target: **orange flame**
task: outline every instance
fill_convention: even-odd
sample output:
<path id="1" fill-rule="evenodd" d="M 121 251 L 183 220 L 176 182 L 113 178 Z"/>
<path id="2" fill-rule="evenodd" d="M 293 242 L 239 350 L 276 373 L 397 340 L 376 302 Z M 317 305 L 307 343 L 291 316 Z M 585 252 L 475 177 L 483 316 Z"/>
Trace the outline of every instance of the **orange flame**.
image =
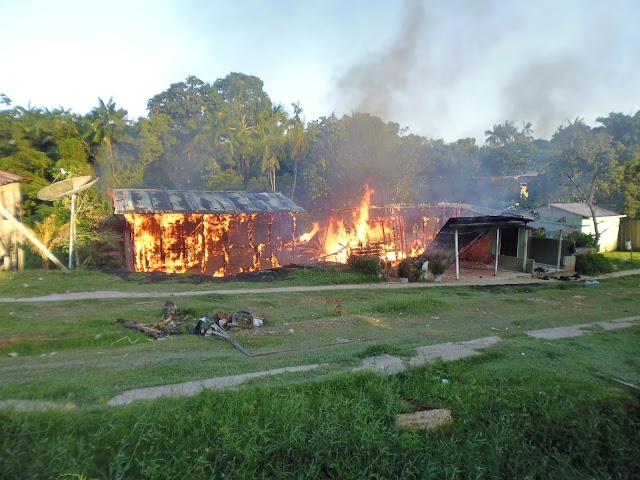
<path id="1" fill-rule="evenodd" d="M 298 239 L 298 243 L 305 243 L 311 240 L 316 234 L 319 230 L 320 226 L 319 222 L 313 222 L 313 227 L 311 231 L 307 233 L 301 235 Z"/>

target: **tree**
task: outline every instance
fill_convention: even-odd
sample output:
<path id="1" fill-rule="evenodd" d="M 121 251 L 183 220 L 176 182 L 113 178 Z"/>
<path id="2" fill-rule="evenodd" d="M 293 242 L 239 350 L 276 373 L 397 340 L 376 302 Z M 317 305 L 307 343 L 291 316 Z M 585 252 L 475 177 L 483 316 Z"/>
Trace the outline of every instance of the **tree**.
<path id="1" fill-rule="evenodd" d="M 612 137 L 605 133 L 594 133 L 580 118 L 566 126 L 561 126 L 554 135 L 551 142 L 553 147 L 553 173 L 565 179 L 566 184 L 571 190 L 575 199 L 586 204 L 590 211 L 594 226 L 596 245 L 599 245 L 600 233 L 598 225 L 596 208 L 600 201 L 610 196 L 617 164 L 615 152 L 612 146 Z"/>
<path id="2" fill-rule="evenodd" d="M 214 87 L 223 100 L 222 115 L 221 143 L 226 146 L 244 182 L 248 182 L 252 175 L 252 161 L 253 151 L 256 145 L 254 141 L 259 134 L 259 124 L 262 118 L 272 114 L 272 103 L 263 88 L 263 82 L 257 77 L 234 72 L 214 82 Z"/>
<path id="3" fill-rule="evenodd" d="M 298 167 L 303 157 L 303 153 L 307 144 L 304 125 L 300 117 L 300 115 L 303 111 L 299 103 L 292 103 L 293 111 L 294 115 L 290 121 L 290 127 L 287 133 L 291 147 L 291 153 L 294 169 L 293 182 L 290 199 L 294 199 L 298 175 Z"/>
<path id="4" fill-rule="evenodd" d="M 276 192 L 276 173 L 280 167 L 280 163 L 278 157 L 282 158 L 284 151 L 284 131 L 287 119 L 283 106 L 279 104 L 272 107 L 271 111 L 268 115 L 264 115 L 260 118 L 257 129 L 259 136 L 259 141 L 261 145 L 262 153 L 261 171 L 267 174 L 270 187 L 272 191 Z"/>
<path id="5" fill-rule="evenodd" d="M 56 247 L 65 244 L 69 239 L 69 233 L 70 223 L 68 222 L 60 225 L 55 214 L 48 216 L 44 217 L 42 221 L 36 221 L 34 224 L 34 230 L 41 243 L 50 251 Z M 49 263 L 49 259 L 48 255 L 39 249 L 33 249 L 41 256 L 44 268 L 48 268 Z M 30 248 L 33 248 L 29 242 Z"/>
<path id="6" fill-rule="evenodd" d="M 98 151 L 94 151 L 94 158 L 98 159 L 98 164 L 102 166 L 102 170 L 101 175 L 106 176 L 105 183 L 108 189 L 113 188 L 117 174 L 117 168 L 114 160 L 113 147 L 124 133 L 126 128 L 126 119 L 127 111 L 121 108 L 117 108 L 116 104 L 111 97 L 106 103 L 100 98 L 98 98 L 99 103 L 98 107 L 94 107 L 86 117 L 88 124 L 88 130 L 84 137 L 91 137 L 92 143 L 98 147 Z"/>
<path id="7" fill-rule="evenodd" d="M 494 125 L 492 130 L 485 131 L 486 138 L 486 145 L 482 150 L 482 173 L 486 176 L 510 176 L 525 173 L 532 165 L 536 150 L 532 135 L 532 123 L 523 123 L 523 127 L 520 132 L 511 121 L 504 121 L 506 123 Z"/>

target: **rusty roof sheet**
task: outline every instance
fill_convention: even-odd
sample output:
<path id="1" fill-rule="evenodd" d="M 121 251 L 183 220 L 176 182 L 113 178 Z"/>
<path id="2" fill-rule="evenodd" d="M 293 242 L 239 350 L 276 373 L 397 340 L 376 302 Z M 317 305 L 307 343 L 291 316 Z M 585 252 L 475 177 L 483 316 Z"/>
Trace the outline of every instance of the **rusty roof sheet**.
<path id="1" fill-rule="evenodd" d="M 287 197 L 278 192 L 261 192 L 257 193 L 245 192 L 176 191 L 172 190 L 128 189 L 115 189 L 114 194 L 114 208 L 116 214 L 143 214 L 166 213 L 193 214 L 220 214 L 305 212 L 304 210 Z"/>
<path id="2" fill-rule="evenodd" d="M 0 186 L 8 184 L 27 180 L 26 178 L 17 175 L 4 171 L 0 170 Z"/>

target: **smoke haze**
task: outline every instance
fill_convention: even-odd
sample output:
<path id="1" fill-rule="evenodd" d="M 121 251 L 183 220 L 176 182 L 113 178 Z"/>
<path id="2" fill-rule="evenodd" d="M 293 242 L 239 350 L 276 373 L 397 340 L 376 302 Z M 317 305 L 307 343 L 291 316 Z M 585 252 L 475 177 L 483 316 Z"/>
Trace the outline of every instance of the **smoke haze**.
<path id="1" fill-rule="evenodd" d="M 586 25 L 572 23 L 572 18 L 556 18 L 552 3 L 546 1 L 534 6 L 487 0 L 479 2 L 405 0 L 401 25 L 388 25 L 394 32 L 391 42 L 385 47 L 360 59 L 341 73 L 335 83 L 334 100 L 336 112 L 349 114 L 353 111 L 367 112 L 409 127 L 410 131 L 432 138 L 444 138 L 449 141 L 466 136 L 474 136 L 480 144 L 484 141 L 483 131 L 509 119 L 519 126 L 524 122 L 532 122 L 535 137 L 549 138 L 559 126 L 576 117 L 583 117 L 590 123 L 612 111 L 635 112 L 635 105 L 627 105 L 624 91 L 631 91 L 639 80 L 636 66 L 640 53 L 636 52 L 634 58 L 619 58 L 619 43 L 631 40 L 619 26 L 623 7 L 633 5 L 624 1 L 609 9 L 592 2 L 576 3 L 576 8 L 591 9 L 592 24 Z M 563 34 L 561 43 L 551 43 L 552 32 Z M 487 111 L 499 111 L 487 125 Z M 456 119 L 467 126 L 455 130 Z"/>

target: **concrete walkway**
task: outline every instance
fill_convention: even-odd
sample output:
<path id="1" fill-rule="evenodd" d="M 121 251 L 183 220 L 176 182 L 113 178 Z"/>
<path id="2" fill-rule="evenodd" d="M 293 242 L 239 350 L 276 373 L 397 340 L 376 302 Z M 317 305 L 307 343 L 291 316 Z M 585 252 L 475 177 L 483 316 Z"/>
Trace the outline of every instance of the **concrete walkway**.
<path id="1" fill-rule="evenodd" d="M 424 282 L 402 284 L 398 282 L 389 282 L 369 284 L 332 285 L 316 286 L 301 286 L 207 290 L 175 292 L 131 292 L 109 291 L 73 292 L 40 296 L 20 297 L 0 297 L 0 303 L 73 301 L 78 300 L 101 299 L 144 298 L 160 298 L 209 295 L 230 295 L 293 292 L 308 292 L 354 290 L 380 290 L 418 288 L 434 288 L 446 286 L 489 285 L 509 285 L 547 283 L 554 280 L 545 280 L 526 274 L 518 272 L 500 271 L 495 277 L 492 271 L 466 269 L 461 271 L 461 278 L 456 280 L 455 275 L 448 272 L 444 275 L 442 283 Z M 602 279 L 633 275 L 640 275 L 640 269 L 605 274 L 597 278 Z"/>

